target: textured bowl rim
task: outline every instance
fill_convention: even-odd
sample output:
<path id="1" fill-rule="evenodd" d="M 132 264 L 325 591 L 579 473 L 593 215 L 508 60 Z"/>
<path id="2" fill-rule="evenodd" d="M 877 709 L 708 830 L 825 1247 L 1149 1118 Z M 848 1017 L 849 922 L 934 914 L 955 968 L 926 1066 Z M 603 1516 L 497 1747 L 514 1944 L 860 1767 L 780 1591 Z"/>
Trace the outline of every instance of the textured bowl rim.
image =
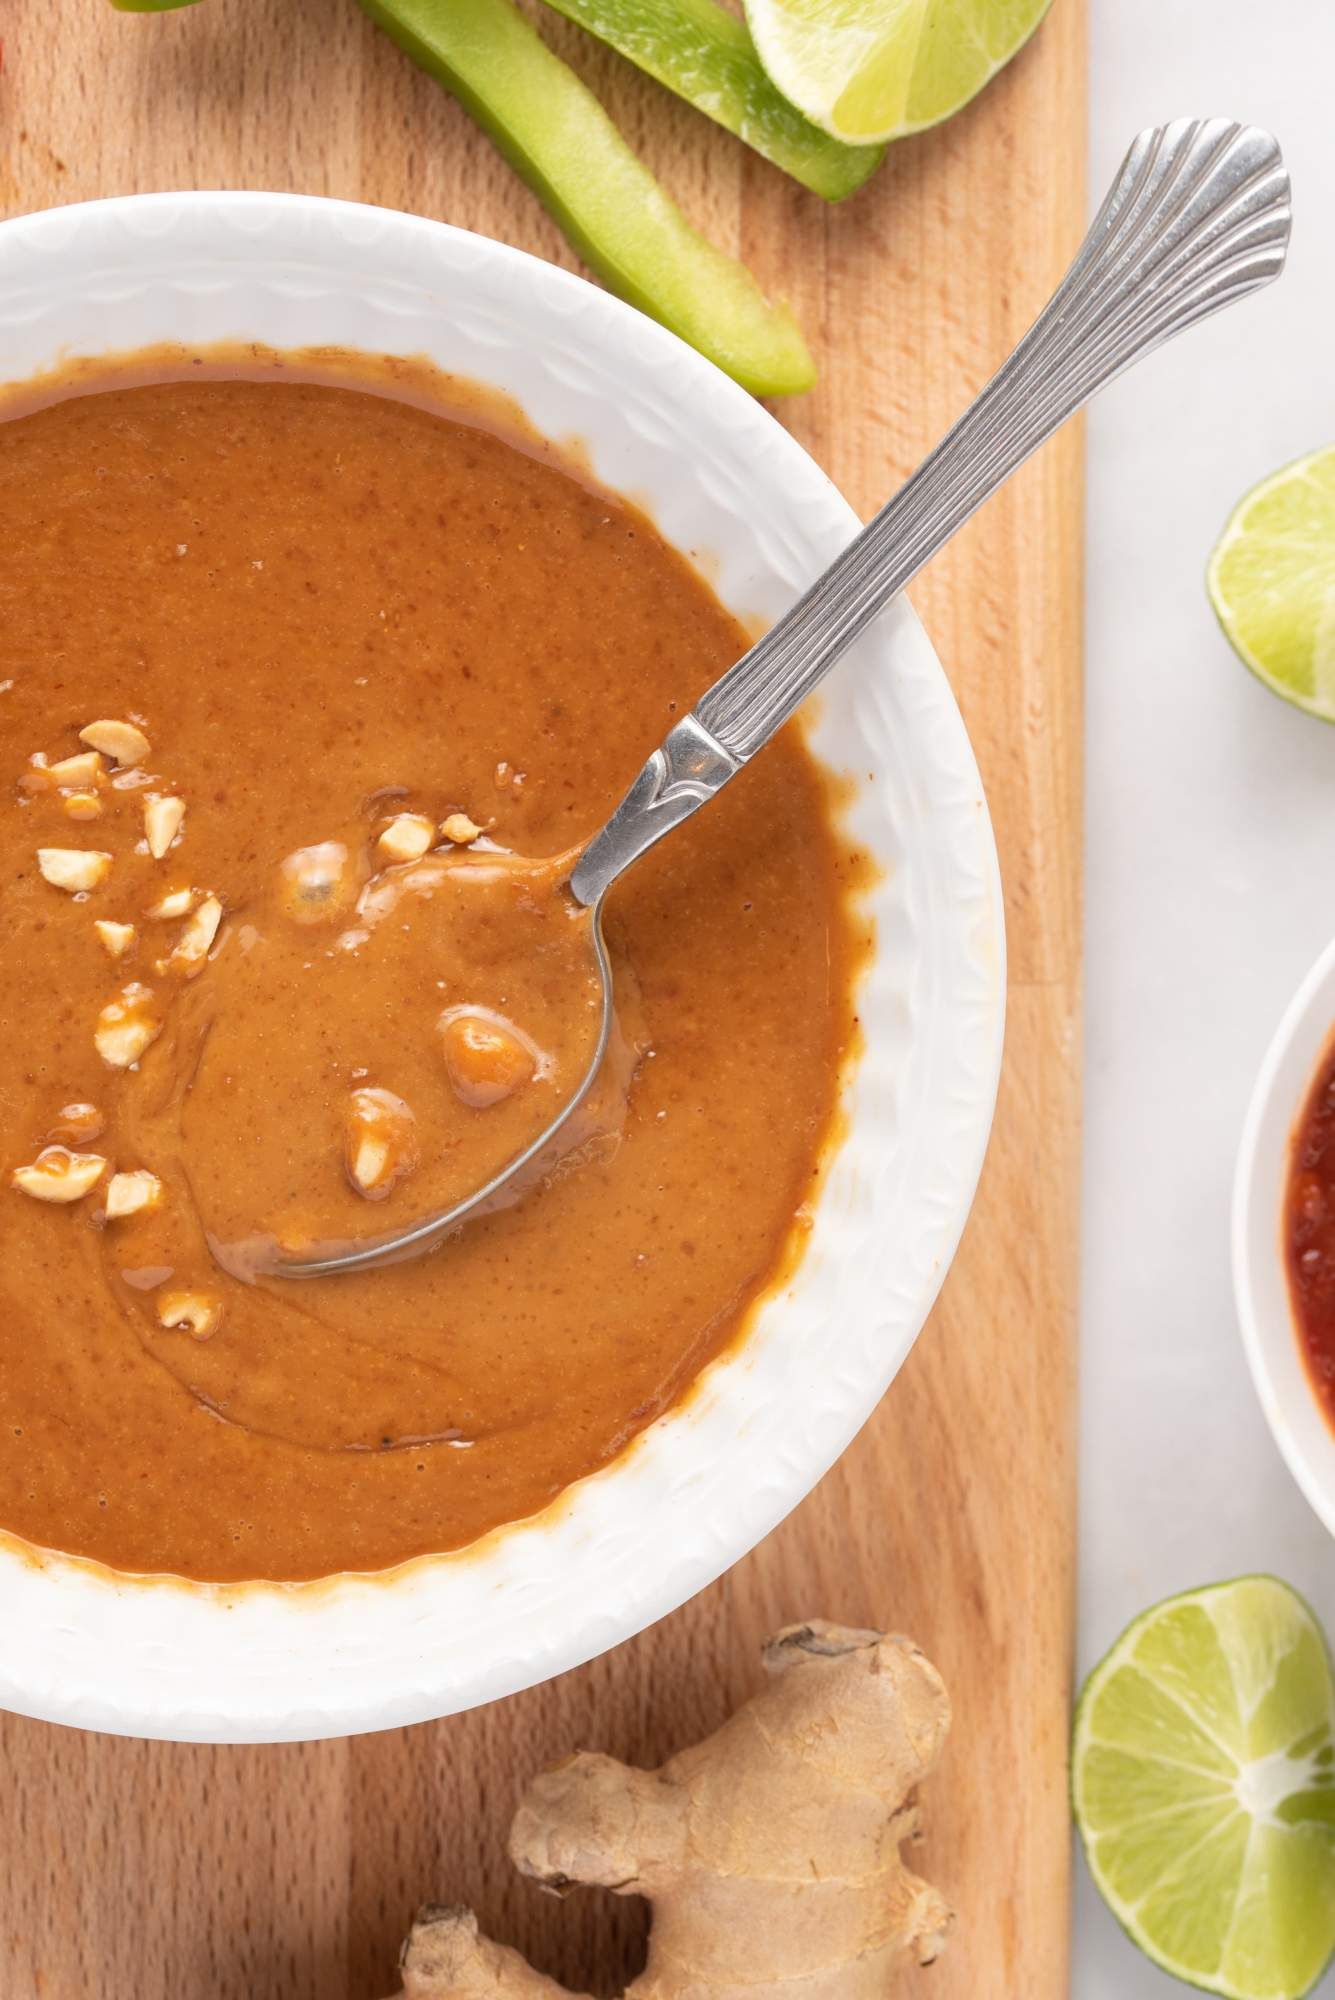
<path id="1" fill-rule="evenodd" d="M 1335 943 L 1332 939 L 1306 974 L 1279 1020 L 1257 1075 L 1242 1127 L 1234 1175 L 1231 1227 L 1234 1286 L 1240 1332 L 1254 1387 L 1271 1433 L 1294 1479 L 1318 1518 L 1335 1536 L 1335 1438 L 1322 1415 L 1299 1352 L 1297 1332 L 1283 1268 L 1280 1207 L 1291 1136 L 1320 1063 L 1335 1034 Z M 1282 1122 L 1277 1175 L 1276 1121 Z"/>
<path id="2" fill-rule="evenodd" d="M 758 1335 L 789 1301 L 767 1302 L 749 1341 L 710 1370 L 689 1404 L 658 1422 L 610 1467 L 577 1485 L 542 1516 L 502 1531 L 456 1557 L 429 1558 L 377 1577 L 341 1576 L 313 1586 L 192 1587 L 174 1579 L 126 1579 L 61 1556 L 35 1563 L 0 1545 L 0 1705 L 32 1716 L 118 1733 L 201 1742 L 307 1740 L 423 1721 L 506 1695 L 582 1663 L 657 1621 L 736 1562 L 805 1497 L 870 1415 L 921 1330 L 958 1243 L 982 1167 L 1000 1072 L 1005 990 L 1004 922 L 996 850 L 975 761 L 944 672 L 910 606 L 901 598 L 858 649 L 894 663 L 895 675 L 848 682 L 845 743 L 877 705 L 895 712 L 905 875 L 913 861 L 934 898 L 912 1066 L 893 1080 L 933 1143 L 923 1140 L 892 1190 L 897 1206 L 876 1239 L 895 1244 L 894 1295 L 873 1327 L 855 1326 L 859 1353 L 830 1361 L 828 1405 L 806 1431 L 801 1377 Z M 119 197 L 0 222 L 0 325 L 21 329 L 54 269 L 86 301 L 119 299 L 136 256 L 160 258 L 183 307 L 233 283 L 274 233 L 285 242 L 296 319 L 310 288 L 303 252 L 339 301 L 399 312 L 409 292 L 458 305 L 461 324 L 478 306 L 469 286 L 502 294 L 542 336 L 532 366 L 546 366 L 559 325 L 578 321 L 579 337 L 563 355 L 568 373 L 589 343 L 618 368 L 637 423 L 653 405 L 691 410 L 701 462 L 722 430 L 739 439 L 759 510 L 798 495 L 811 519 L 796 536 L 798 566 L 813 574 L 856 528 L 858 519 L 803 449 L 759 404 L 676 337 L 585 281 L 520 251 L 424 218 L 311 196 L 222 191 Z M 371 1592 L 407 1648 L 417 1621 L 426 1635 L 437 1597 L 467 1574 L 513 1606 L 541 1597 L 532 1548 L 590 1551 L 635 1480 L 672 1514 L 667 1547 L 646 1514 L 634 1565 L 623 1560 L 614 1602 L 563 1588 L 555 1624 L 539 1622 L 519 1653 L 484 1634 L 464 1673 L 433 1666 L 429 1646 L 397 1676 L 364 1633 Z M 728 1519 L 721 1526 L 707 1488 L 716 1459 L 680 1471 L 728 1405 Z M 781 1390 L 790 1398 L 785 1457 L 748 1486 L 739 1467 L 763 1453 L 771 1400 Z M 824 694 L 812 730 L 819 755 L 827 732 Z M 794 1294 L 818 1260 L 813 1248 L 799 1267 Z M 815 1239 L 822 1240 L 828 1198 L 817 1204 Z M 830 1259 L 810 1279 L 829 1288 Z M 911 943 L 921 912 L 905 911 Z"/>

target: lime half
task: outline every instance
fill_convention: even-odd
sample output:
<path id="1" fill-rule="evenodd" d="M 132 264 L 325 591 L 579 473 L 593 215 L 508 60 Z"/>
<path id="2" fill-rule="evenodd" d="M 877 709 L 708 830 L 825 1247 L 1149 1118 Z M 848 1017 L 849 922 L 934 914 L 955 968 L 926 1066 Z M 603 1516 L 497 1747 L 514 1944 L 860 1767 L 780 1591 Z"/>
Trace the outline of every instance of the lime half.
<path id="1" fill-rule="evenodd" d="M 874 143 L 901 137 L 949 117 L 975 95 L 1017 51 L 1042 19 L 1051 0 L 745 0 L 747 20 L 762 63 L 778 90 L 824 131 L 850 144 Z"/>
<path id="2" fill-rule="evenodd" d="M 1335 445 L 1292 463 L 1253 489 L 1237 507 L 1211 559 L 1207 580 L 1212 604 L 1231 642 L 1247 666 L 1281 697 L 1327 720 L 1335 720 Z"/>
<path id="3" fill-rule="evenodd" d="M 1088 1678 L 1077 1709 L 1072 1756 L 1073 1803 L 1092 1873 L 1105 1900 L 1134 1942 L 1169 1973 L 1233 2000 L 1296 2000 L 1316 1982 L 1335 1949 L 1335 1704 L 1330 1657 L 1320 1628 L 1303 1600 L 1275 1578 L 1254 1576 L 1170 1598 L 1135 1621 Z"/>

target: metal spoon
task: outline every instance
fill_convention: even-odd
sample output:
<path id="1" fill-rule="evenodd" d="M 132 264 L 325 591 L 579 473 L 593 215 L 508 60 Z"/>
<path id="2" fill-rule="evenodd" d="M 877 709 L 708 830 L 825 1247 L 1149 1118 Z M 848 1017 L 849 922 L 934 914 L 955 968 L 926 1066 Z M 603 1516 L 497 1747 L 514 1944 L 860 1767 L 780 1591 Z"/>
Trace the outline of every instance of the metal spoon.
<path id="1" fill-rule="evenodd" d="M 1283 268 L 1291 227 L 1290 184 L 1276 140 L 1263 130 L 1218 120 L 1182 120 L 1142 132 L 1134 141 L 1072 265 L 1044 310 L 996 375 L 909 480 L 778 623 L 710 688 L 649 758 L 620 805 L 584 850 L 569 880 L 570 895 L 589 911 L 603 992 L 601 1033 L 580 1084 L 541 1133 L 500 1172 L 449 1210 L 342 1253 L 275 1264 L 277 1274 L 309 1278 L 371 1268 L 427 1250 L 470 1214 L 491 1203 L 547 1148 L 585 1098 L 604 1059 L 612 1026 L 612 976 L 602 933 L 602 911 L 609 886 L 650 847 L 706 803 L 771 739 L 872 620 L 1025 460 L 1106 383 L 1170 337 L 1270 282 Z"/>

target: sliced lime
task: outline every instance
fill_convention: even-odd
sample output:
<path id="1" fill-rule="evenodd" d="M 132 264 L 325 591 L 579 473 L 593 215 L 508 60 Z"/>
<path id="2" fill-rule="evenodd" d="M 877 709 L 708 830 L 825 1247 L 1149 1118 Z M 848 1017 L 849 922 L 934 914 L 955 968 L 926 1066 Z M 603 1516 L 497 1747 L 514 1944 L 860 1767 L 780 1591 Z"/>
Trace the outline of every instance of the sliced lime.
<path id="1" fill-rule="evenodd" d="M 1292 1590 L 1272 1577 L 1254 1576 L 1170 1598 L 1135 1621 L 1088 1678 L 1077 1709 L 1072 1754 L 1073 1806 L 1096 1885 L 1132 1940 L 1166 1971 L 1231 2000 L 1296 2000 L 1312 1987 L 1335 1951 L 1335 1696 L 1329 1652 L 1312 1612 Z"/>
<path id="2" fill-rule="evenodd" d="M 1288 466 L 1254 488 L 1236 508 L 1211 559 L 1207 581 L 1212 604 L 1229 639 L 1247 666 L 1276 693 L 1326 720 L 1335 720 L 1335 446 L 1329 446 Z"/>
<path id="3" fill-rule="evenodd" d="M 745 0 L 747 19 L 761 60 L 777 88 L 815 124 L 847 144 L 877 143 L 905 135 L 948 118 L 976 94 L 1016 52 L 1040 22 L 1051 0 Z"/>

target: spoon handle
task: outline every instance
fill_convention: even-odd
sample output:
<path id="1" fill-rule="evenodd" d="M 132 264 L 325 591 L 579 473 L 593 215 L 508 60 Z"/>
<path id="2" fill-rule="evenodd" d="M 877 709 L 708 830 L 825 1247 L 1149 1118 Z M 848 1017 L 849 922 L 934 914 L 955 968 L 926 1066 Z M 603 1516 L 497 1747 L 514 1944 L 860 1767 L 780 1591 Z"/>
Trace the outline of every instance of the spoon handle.
<path id="1" fill-rule="evenodd" d="M 771 738 L 872 620 L 1025 460 L 1108 381 L 1175 334 L 1270 282 L 1283 268 L 1291 222 L 1289 182 L 1276 140 L 1263 130 L 1218 120 L 1180 120 L 1136 137 L 1070 269 L 1046 307 L 992 380 L 902 488 L 771 630 L 713 685 L 649 759 L 620 806 L 586 850 L 570 881 L 575 898 L 591 907 L 626 866 L 707 800 Z"/>

